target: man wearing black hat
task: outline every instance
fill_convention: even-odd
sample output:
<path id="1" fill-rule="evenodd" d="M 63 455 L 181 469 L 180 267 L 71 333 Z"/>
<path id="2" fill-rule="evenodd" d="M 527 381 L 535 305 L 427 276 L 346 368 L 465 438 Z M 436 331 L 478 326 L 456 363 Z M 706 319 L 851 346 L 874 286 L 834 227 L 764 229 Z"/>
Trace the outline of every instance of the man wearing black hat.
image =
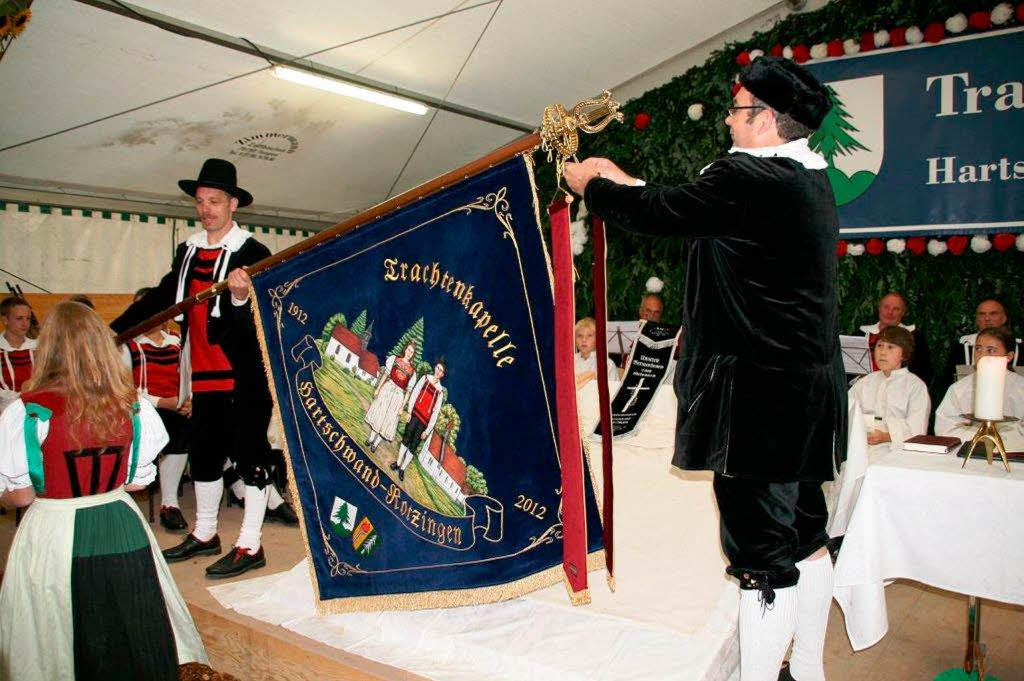
<path id="1" fill-rule="evenodd" d="M 741 588 L 739 619 L 741 681 L 757 681 L 791 677 L 799 681 L 824 680 L 822 654 L 832 588 L 832 567 L 825 550 L 827 513 L 821 483 L 831 478 L 845 451 L 846 395 L 837 328 L 836 251 L 838 220 L 824 159 L 809 148 L 807 138 L 822 121 L 831 105 L 827 90 L 800 66 L 782 58 L 759 57 L 742 74 L 726 119 L 734 145 L 728 156 L 709 164 L 694 181 L 677 187 L 654 187 L 632 177 L 604 158 L 565 165 L 568 186 L 584 196 L 589 210 L 611 224 L 640 233 L 690 237 L 684 317 L 685 339 L 675 378 L 678 407 L 674 465 L 691 470 L 711 470 L 721 518 L 721 544 Z M 794 643 L 789 670 L 779 670 L 791 639 Z"/>
<path id="2" fill-rule="evenodd" d="M 270 448 L 267 439 L 272 403 L 248 299 L 248 278 L 241 269 L 270 256 L 270 251 L 234 222 L 232 213 L 253 201 L 250 193 L 237 186 L 236 167 L 226 160 L 207 158 L 196 180 L 179 180 L 180 189 L 196 199 L 196 211 L 203 229 L 178 246 L 170 271 L 159 283 L 110 324 L 119 333 L 227 278 L 230 288 L 217 297 L 198 304 L 177 318 L 187 341 L 182 354 L 182 381 L 191 380 L 178 394 L 193 394 L 189 459 L 196 492 L 196 521 L 194 529 L 182 543 L 163 552 L 168 563 L 201 555 L 221 554 L 217 517 L 223 489 L 222 469 L 227 456 L 233 459 L 245 482 L 245 505 L 241 531 L 232 551 L 205 569 L 209 577 L 229 577 L 267 564 L 261 542 L 261 529 L 267 505 L 267 489 Z"/>

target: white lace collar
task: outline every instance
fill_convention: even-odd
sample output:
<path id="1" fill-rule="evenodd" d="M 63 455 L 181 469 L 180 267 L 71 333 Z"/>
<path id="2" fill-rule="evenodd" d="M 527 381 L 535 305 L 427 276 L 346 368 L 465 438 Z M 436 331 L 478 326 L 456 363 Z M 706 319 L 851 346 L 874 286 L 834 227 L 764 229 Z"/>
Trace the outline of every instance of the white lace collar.
<path id="1" fill-rule="evenodd" d="M 776 146 L 753 148 L 732 147 L 728 153 L 744 153 L 758 157 L 779 157 L 788 158 L 800 163 L 808 169 L 815 170 L 827 168 L 828 164 L 822 155 L 810 149 L 808 139 L 802 138 Z"/>
<path id="2" fill-rule="evenodd" d="M 240 228 L 237 222 L 232 221 L 232 227 L 222 240 L 216 244 L 210 245 L 208 242 L 208 234 L 205 229 L 189 236 L 186 241 L 188 245 L 203 249 L 220 248 L 232 253 L 238 251 L 250 236 L 250 233 Z"/>

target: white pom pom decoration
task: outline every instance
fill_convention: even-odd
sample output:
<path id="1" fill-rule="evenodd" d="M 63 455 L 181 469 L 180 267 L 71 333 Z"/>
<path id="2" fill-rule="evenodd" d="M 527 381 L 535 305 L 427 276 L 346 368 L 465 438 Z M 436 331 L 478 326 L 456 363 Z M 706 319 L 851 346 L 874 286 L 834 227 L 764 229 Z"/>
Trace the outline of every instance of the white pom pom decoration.
<path id="1" fill-rule="evenodd" d="M 882 48 L 889 44 L 890 38 L 889 32 L 885 30 L 881 30 L 874 33 L 874 44 L 876 48 Z"/>
<path id="2" fill-rule="evenodd" d="M 1009 2 L 1004 2 L 997 5 L 991 12 L 990 18 L 994 25 L 1002 25 L 1008 22 L 1012 17 L 1014 13 L 1013 7 Z"/>
<path id="3" fill-rule="evenodd" d="M 905 33 L 905 38 L 908 44 L 918 44 L 922 42 L 924 37 L 921 29 L 916 26 L 910 26 Z"/>
<path id="4" fill-rule="evenodd" d="M 814 59 L 824 59 L 827 55 L 827 45 L 824 43 L 820 43 L 813 45 L 810 49 L 810 57 Z"/>
<path id="5" fill-rule="evenodd" d="M 571 250 L 574 256 L 582 254 L 585 245 L 588 240 L 587 228 L 585 224 L 581 219 L 570 223 L 570 236 Z"/>
<path id="6" fill-rule="evenodd" d="M 645 287 L 647 292 L 654 293 L 659 293 L 663 290 L 664 286 L 664 282 L 657 277 L 653 276 L 647 280 Z"/>
<path id="7" fill-rule="evenodd" d="M 855 40 L 851 38 L 852 39 L 846 39 L 843 43 L 843 47 L 845 55 L 853 55 L 859 53 L 860 49 L 859 41 Z"/>
<path id="8" fill-rule="evenodd" d="M 864 244 L 860 243 L 849 243 L 847 249 L 847 254 L 851 256 L 859 256 L 864 254 L 865 250 Z"/>
<path id="9" fill-rule="evenodd" d="M 968 27 L 968 20 L 965 14 L 959 13 L 946 20 L 945 25 L 948 32 L 956 34 L 963 32 Z"/>
<path id="10" fill-rule="evenodd" d="M 749 52 L 749 56 L 752 61 L 757 58 L 764 55 L 764 51 L 760 49 L 754 49 Z"/>
<path id="11" fill-rule="evenodd" d="M 971 238 L 970 246 L 973 252 L 981 254 L 988 251 L 992 248 L 992 244 L 986 235 L 976 235 Z"/>
<path id="12" fill-rule="evenodd" d="M 783 57 L 787 59 L 793 59 L 793 52 L 792 47 L 787 45 L 783 49 Z"/>
<path id="13" fill-rule="evenodd" d="M 703 116 L 704 110 L 702 103 L 696 103 L 689 106 L 687 110 L 687 114 L 690 119 L 694 121 L 700 120 Z"/>
<path id="14" fill-rule="evenodd" d="M 1021 233 L 1017 238 L 1015 244 L 1017 249 L 1024 252 L 1024 233 Z"/>
<path id="15" fill-rule="evenodd" d="M 906 245 L 904 239 L 898 238 L 894 238 L 887 240 L 886 245 L 887 250 L 892 253 L 897 254 L 904 252 Z"/>
<path id="16" fill-rule="evenodd" d="M 937 239 L 930 239 L 927 244 L 927 250 L 930 255 L 937 256 L 946 252 L 948 248 L 945 242 Z"/>

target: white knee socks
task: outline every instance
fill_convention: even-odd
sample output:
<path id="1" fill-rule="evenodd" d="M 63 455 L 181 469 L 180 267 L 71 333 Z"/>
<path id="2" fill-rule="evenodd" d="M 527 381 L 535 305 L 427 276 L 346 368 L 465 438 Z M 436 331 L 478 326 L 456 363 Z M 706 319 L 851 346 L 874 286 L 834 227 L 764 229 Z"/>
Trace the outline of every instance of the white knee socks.
<path id="1" fill-rule="evenodd" d="M 798 605 L 795 635 L 790 663 L 790 672 L 796 681 L 825 681 L 823 665 L 823 651 L 834 582 L 833 568 L 830 557 L 826 554 L 816 559 L 797 562 L 796 566 L 800 571 L 800 577 L 796 588 Z"/>
<path id="2" fill-rule="evenodd" d="M 274 483 L 270 483 L 267 487 L 268 494 L 267 505 L 268 510 L 273 510 L 279 507 L 285 501 L 278 491 Z"/>
<path id="3" fill-rule="evenodd" d="M 196 502 L 196 520 L 195 527 L 192 533 L 195 538 L 201 541 L 209 541 L 217 532 L 217 519 L 221 497 L 223 492 L 223 480 L 219 478 L 211 482 L 195 482 Z"/>
<path id="4" fill-rule="evenodd" d="M 740 667 L 740 681 L 776 681 L 789 644 L 794 634 L 797 616 L 797 586 L 775 589 L 775 601 L 766 607 L 761 600 L 761 591 L 741 589 L 739 611 Z"/>
<path id="5" fill-rule="evenodd" d="M 177 494 L 178 488 L 187 460 L 187 454 L 165 454 L 158 465 L 162 506 L 179 508 L 179 504 Z"/>
<path id="6" fill-rule="evenodd" d="M 244 490 L 244 496 L 245 500 L 242 523 L 238 539 L 235 546 L 246 549 L 251 553 L 255 553 L 261 545 L 261 530 L 267 506 L 268 487 L 261 489 L 254 486 L 245 485 Z"/>

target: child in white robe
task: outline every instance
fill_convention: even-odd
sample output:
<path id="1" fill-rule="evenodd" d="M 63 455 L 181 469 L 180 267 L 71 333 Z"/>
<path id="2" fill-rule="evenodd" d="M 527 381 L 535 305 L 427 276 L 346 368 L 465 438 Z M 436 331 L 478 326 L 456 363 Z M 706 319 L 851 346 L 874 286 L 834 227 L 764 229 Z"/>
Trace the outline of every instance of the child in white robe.
<path id="1" fill-rule="evenodd" d="M 1024 418 L 1024 377 L 1011 370 L 1016 343 L 1013 334 L 1005 327 L 994 327 L 979 331 L 975 340 L 974 358 L 975 364 L 982 356 L 1001 356 L 1007 359 L 1007 372 L 1004 394 L 1003 412 L 1005 417 L 1017 417 L 1018 421 L 998 425 L 999 432 L 1007 451 L 1024 451 L 1024 428 L 1021 423 Z M 971 441 L 978 428 L 977 424 L 971 424 L 960 415 L 973 413 L 974 387 L 974 374 L 972 373 L 951 385 L 935 414 L 935 435 L 954 436 L 964 441 Z"/>
<path id="2" fill-rule="evenodd" d="M 870 455 L 876 455 L 892 450 L 900 449 L 903 441 L 917 435 L 927 434 L 930 400 L 925 383 L 906 368 L 913 357 L 914 343 L 911 333 L 898 326 L 882 329 L 875 347 L 873 356 L 878 369 L 856 381 L 849 391 L 849 399 L 858 401 L 864 414 Z"/>
<path id="3" fill-rule="evenodd" d="M 591 380 L 595 379 L 597 375 L 598 359 L 596 355 L 596 321 L 590 317 L 584 317 L 577 322 L 574 328 L 576 349 L 575 356 L 575 365 L 576 387 L 578 391 Z M 606 369 L 610 381 L 618 380 L 618 371 L 611 359 L 605 356 Z"/>

